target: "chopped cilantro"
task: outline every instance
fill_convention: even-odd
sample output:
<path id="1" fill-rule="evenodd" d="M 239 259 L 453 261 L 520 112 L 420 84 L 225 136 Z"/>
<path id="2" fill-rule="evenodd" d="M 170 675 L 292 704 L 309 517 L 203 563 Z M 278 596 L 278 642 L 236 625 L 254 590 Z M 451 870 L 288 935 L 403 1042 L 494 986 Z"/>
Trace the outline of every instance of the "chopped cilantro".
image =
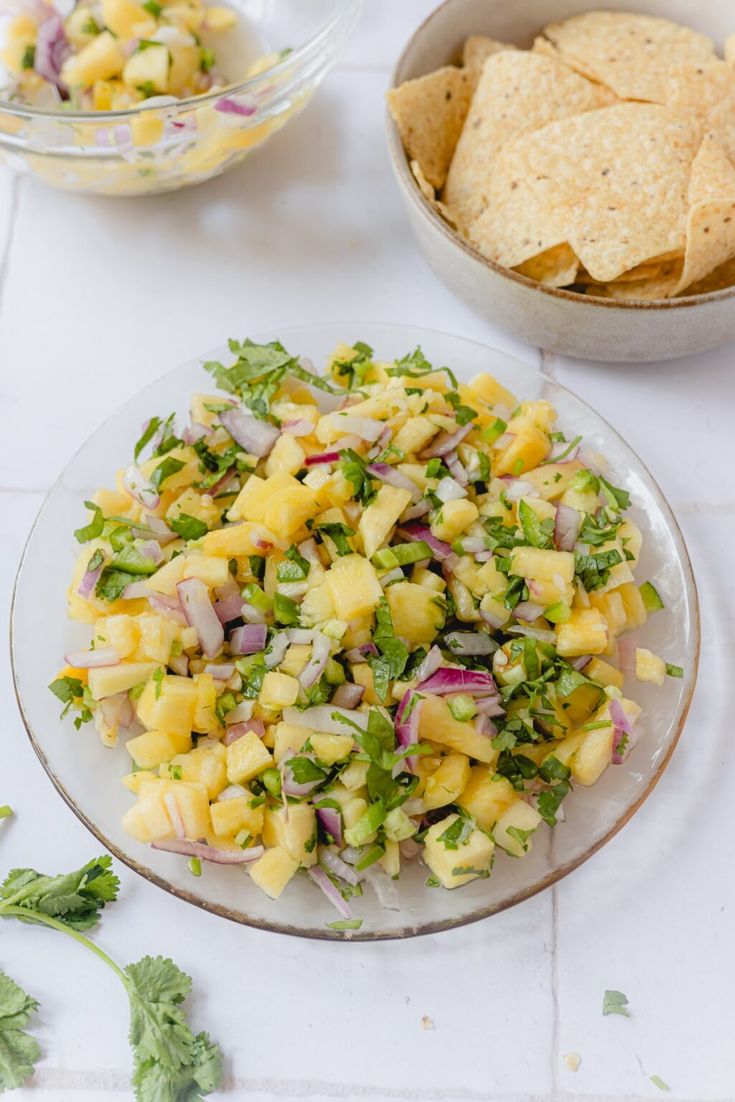
<path id="1" fill-rule="evenodd" d="M 331 523 L 317 525 L 317 529 L 331 539 L 335 546 L 339 557 L 353 553 L 348 541 L 348 538 L 355 535 L 355 530 L 343 523 L 339 522 Z"/>
<path id="2" fill-rule="evenodd" d="M 553 787 L 538 794 L 537 801 L 537 808 L 540 815 L 550 826 L 554 826 L 557 821 L 557 813 L 565 797 L 572 788 L 568 781 L 561 781 Z"/>
<path id="3" fill-rule="evenodd" d="M 169 478 L 184 468 L 185 464 L 181 461 L 174 458 L 168 455 L 153 471 L 150 478 L 151 485 L 159 491 L 163 483 Z"/>
<path id="4" fill-rule="evenodd" d="M 459 846 L 465 844 L 475 827 L 474 820 L 464 814 L 460 814 L 443 833 L 439 835 L 437 840 L 442 843 L 445 849 L 453 850 L 457 850 Z"/>
<path id="5" fill-rule="evenodd" d="M 277 623 L 283 625 L 293 625 L 299 623 L 299 607 L 294 600 L 278 592 L 274 596 L 273 601 L 274 617 Z"/>
<path id="6" fill-rule="evenodd" d="M 84 501 L 85 507 L 93 513 L 91 521 L 86 525 L 75 530 L 74 535 L 76 539 L 79 543 L 85 543 L 102 536 L 104 530 L 105 520 L 101 509 L 94 503 L 90 501 Z"/>
<path id="7" fill-rule="evenodd" d="M 541 520 L 534 510 L 525 500 L 521 499 L 519 503 L 518 513 L 522 528 L 527 541 L 533 547 L 546 549 L 553 548 L 553 538 L 554 523 L 552 518 Z"/>
<path id="8" fill-rule="evenodd" d="M 684 673 L 683 667 L 667 663 L 666 666 L 666 672 L 669 677 L 678 678 L 682 678 Z"/>
<path id="9" fill-rule="evenodd" d="M 604 993 L 602 1015 L 617 1014 L 627 1017 L 631 1017 L 628 1008 L 628 998 L 620 991 L 607 989 Z"/>
<path id="10" fill-rule="evenodd" d="M 22 56 L 21 65 L 22 70 L 33 70 L 35 63 L 35 45 L 29 43 L 25 48 Z"/>
<path id="11" fill-rule="evenodd" d="M 608 582 L 610 575 L 610 569 L 624 560 L 617 549 L 610 550 L 591 555 L 584 555 L 575 551 L 575 573 L 580 579 L 585 589 L 589 592 L 601 588 Z"/>
<path id="12" fill-rule="evenodd" d="M 179 536 L 187 541 L 200 539 L 209 531 L 208 526 L 201 520 L 181 511 L 177 516 L 167 520 L 169 527 Z"/>
<path id="13" fill-rule="evenodd" d="M 350 919 L 345 919 L 332 922 L 326 923 L 327 928 L 338 931 L 359 930 L 362 925 L 363 919 L 359 918 L 354 918 Z"/>

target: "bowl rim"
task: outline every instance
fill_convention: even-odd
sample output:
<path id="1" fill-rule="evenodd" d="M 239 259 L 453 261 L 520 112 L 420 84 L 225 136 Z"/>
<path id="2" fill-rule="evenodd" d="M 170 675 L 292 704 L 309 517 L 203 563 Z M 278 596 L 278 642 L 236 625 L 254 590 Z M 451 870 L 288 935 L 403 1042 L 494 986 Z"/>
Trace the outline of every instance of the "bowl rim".
<path id="1" fill-rule="evenodd" d="M 362 6 L 362 0 L 335 0 L 333 12 L 312 36 L 284 56 L 274 65 L 263 72 L 236 83 L 229 84 L 217 90 L 183 98 L 171 97 L 171 103 L 149 103 L 145 100 L 129 108 L 110 111 L 63 111 L 13 103 L 0 97 L 0 111 L 15 117 L 28 120 L 49 118 L 77 123 L 96 123 L 102 125 L 118 121 L 123 122 L 148 112 L 173 111 L 177 112 L 209 105 L 221 99 L 261 91 L 275 78 L 318 57 L 338 31 L 345 42 L 354 27 Z M 265 103 L 277 101 L 284 92 L 290 92 L 294 82 L 290 81 L 278 90 L 278 95 Z M 263 120 L 259 110 L 249 121 L 255 123 Z"/>
<path id="2" fill-rule="evenodd" d="M 706 303 L 720 301 L 735 297 L 735 285 L 717 290 L 695 295 L 683 295 L 677 298 L 652 300 L 638 299 L 621 300 L 574 292 L 545 285 L 487 258 L 448 224 L 422 193 L 410 169 L 409 160 L 390 112 L 387 106 L 385 113 L 389 155 L 396 176 L 405 193 L 434 228 L 440 231 L 447 240 L 466 254 L 468 258 L 508 280 L 552 298 L 581 305 L 633 311 L 647 311 L 685 309 Z M 402 50 L 391 73 L 390 89 L 396 89 L 405 79 L 415 79 L 400 76 L 413 50 L 420 42 L 433 20 L 444 10 L 461 4 L 464 0 L 444 0 L 417 27 Z"/>
<path id="3" fill-rule="evenodd" d="M 20 691 L 15 642 L 16 607 L 20 583 L 30 545 L 49 500 L 63 482 L 65 472 L 90 441 L 145 391 L 194 362 L 201 363 L 212 354 L 211 350 L 175 366 L 134 393 L 99 424 L 67 461 L 56 479 L 46 493 L 24 543 L 13 585 L 9 618 L 9 648 L 14 694 L 21 719 L 31 745 L 55 789 L 76 817 L 109 852 L 131 870 L 166 892 L 207 912 L 251 928 L 315 941 L 362 942 L 392 941 L 438 933 L 473 924 L 510 909 L 554 885 L 576 870 L 617 835 L 648 798 L 666 770 L 684 729 L 697 684 L 701 647 L 701 618 L 697 586 L 687 546 L 675 515 L 661 488 L 635 450 L 600 413 L 568 387 L 548 377 L 538 368 L 501 349 L 478 340 L 432 328 L 391 322 L 373 322 L 358 319 L 348 322 L 315 322 L 281 328 L 282 333 L 323 328 L 327 325 L 346 327 L 381 326 L 388 328 L 418 328 L 428 335 L 447 337 L 494 351 L 536 373 L 591 411 L 609 433 L 619 438 L 650 481 L 659 499 L 659 506 L 679 546 L 680 559 L 691 597 L 691 623 L 694 641 L 690 682 L 678 708 L 669 744 L 637 797 L 594 844 L 529 887 L 520 890 L 501 902 L 478 907 L 458 920 L 450 918 L 405 925 L 397 930 L 351 931 L 349 936 L 324 926 L 299 928 L 277 919 L 260 919 L 224 904 L 212 902 L 190 890 L 179 886 L 140 862 L 133 855 L 110 840 L 103 831 L 78 805 L 51 765 L 25 711 Z M 253 339 L 268 338 L 279 327 L 275 326 L 263 333 L 255 334 Z"/>

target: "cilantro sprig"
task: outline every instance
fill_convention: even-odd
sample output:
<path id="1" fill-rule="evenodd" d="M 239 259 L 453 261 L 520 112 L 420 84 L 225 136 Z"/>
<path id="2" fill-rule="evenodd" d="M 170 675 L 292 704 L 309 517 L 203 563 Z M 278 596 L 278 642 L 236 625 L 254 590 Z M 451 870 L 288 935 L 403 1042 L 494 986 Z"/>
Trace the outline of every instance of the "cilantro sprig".
<path id="1" fill-rule="evenodd" d="M 49 876 L 28 868 L 12 870 L 0 887 L 0 918 L 15 918 L 32 925 L 43 925 L 70 937 L 102 960 L 118 977 L 128 996 L 130 1012 L 129 1040 L 133 1057 L 132 1082 L 137 1102 L 194 1102 L 218 1088 L 222 1079 L 222 1059 L 219 1047 L 206 1033 L 193 1034 L 181 1006 L 191 989 L 191 979 L 168 958 L 147 956 L 123 968 L 84 933 L 97 925 L 103 908 L 117 899 L 119 884 L 109 856 L 103 856 L 68 874 Z M 0 972 L 0 1090 L 19 1086 L 27 1079 L 40 1055 L 40 1045 L 24 1030 L 38 1004 L 13 981 Z"/>

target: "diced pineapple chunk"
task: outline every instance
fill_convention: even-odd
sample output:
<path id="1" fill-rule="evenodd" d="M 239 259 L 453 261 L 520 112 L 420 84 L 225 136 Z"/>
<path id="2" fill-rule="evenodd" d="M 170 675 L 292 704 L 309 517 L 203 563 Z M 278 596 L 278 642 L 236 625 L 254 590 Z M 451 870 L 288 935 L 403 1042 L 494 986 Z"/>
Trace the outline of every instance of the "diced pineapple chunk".
<path id="1" fill-rule="evenodd" d="M 350 554 L 337 559 L 326 573 L 325 584 L 332 601 L 333 613 L 337 612 L 342 619 L 350 620 L 365 616 L 374 611 L 384 594 L 375 569 L 367 559 L 357 554 Z"/>
<path id="2" fill-rule="evenodd" d="M 179 626 L 171 619 L 150 612 L 141 614 L 136 617 L 136 622 L 139 638 L 135 656 L 138 661 L 152 660 L 164 665 L 168 663 L 171 653 L 171 648 L 179 633 Z"/>
<path id="3" fill-rule="evenodd" d="M 249 874 L 254 883 L 259 887 L 272 899 L 278 899 L 286 886 L 298 870 L 299 864 L 282 847 L 275 847 L 266 850 L 263 855 L 249 866 Z"/>
<path id="4" fill-rule="evenodd" d="M 147 11 L 134 0 L 102 0 L 102 20 L 105 26 L 119 39 L 125 40 L 140 37 L 146 38 L 156 30 L 156 24 Z M 89 8 L 87 11 L 89 20 Z"/>
<path id="5" fill-rule="evenodd" d="M 445 701 L 440 697 L 427 693 L 420 705 L 419 734 L 421 739 L 447 746 L 459 753 L 489 764 L 494 764 L 498 757 L 498 751 L 493 748 L 491 739 L 479 734 L 472 723 L 458 721 L 454 718 Z"/>
<path id="6" fill-rule="evenodd" d="M 479 511 L 474 503 L 465 498 L 451 500 L 443 504 L 436 518 L 431 525 L 431 532 L 436 538 L 450 543 L 468 527 L 478 519 Z"/>
<path id="7" fill-rule="evenodd" d="M 432 810 L 455 802 L 465 788 L 470 778 L 470 766 L 468 758 L 463 754 L 451 753 L 442 759 L 441 765 L 426 781 L 422 799 L 425 811 Z"/>
<path id="8" fill-rule="evenodd" d="M 175 519 L 183 513 L 201 521 L 211 528 L 218 524 L 222 511 L 221 505 L 216 502 L 209 494 L 200 492 L 192 487 L 187 487 L 173 502 L 166 511 L 166 520 Z"/>
<path id="9" fill-rule="evenodd" d="M 493 837 L 497 845 L 501 846 L 510 855 L 518 858 L 525 856 L 531 849 L 531 835 L 537 828 L 542 820 L 537 810 L 521 799 L 516 799 L 506 811 L 499 818 L 493 829 Z"/>
<path id="10" fill-rule="evenodd" d="M 164 730 L 174 734 L 191 735 L 197 698 L 197 688 L 193 680 L 182 676 L 166 675 L 159 681 L 149 680 L 136 704 L 136 712 L 141 722 L 147 729 Z"/>
<path id="11" fill-rule="evenodd" d="M 570 584 L 574 577 L 574 556 L 571 552 L 547 550 L 523 546 L 512 548 L 510 553 L 511 561 L 510 574 L 540 581 L 555 581 L 564 585 Z"/>
<path id="12" fill-rule="evenodd" d="M 491 830 L 494 825 L 517 798 L 517 793 L 508 780 L 484 765 L 474 765 L 471 770 L 469 781 L 456 802 L 476 821 L 479 827 L 484 830 Z"/>
<path id="13" fill-rule="evenodd" d="M 307 738 L 311 736 L 310 732 L 302 727 L 281 722 L 275 727 L 274 748 L 273 755 L 275 761 L 278 765 L 288 751 L 298 752 L 303 746 Z"/>
<path id="14" fill-rule="evenodd" d="M 497 456 L 493 462 L 493 473 L 498 476 L 509 475 L 520 476 L 536 467 L 547 456 L 550 446 L 549 435 L 531 421 L 518 426 L 515 422 L 508 429 L 514 434 L 510 442 Z"/>
<path id="15" fill-rule="evenodd" d="M 568 620 L 557 625 L 557 649 L 559 654 L 565 657 L 579 656 L 587 654 L 593 655 L 603 653 L 608 645 L 608 637 L 606 620 L 598 608 L 573 609 Z"/>
<path id="16" fill-rule="evenodd" d="M 304 449 L 296 438 L 285 431 L 281 435 L 276 442 L 266 462 L 265 469 L 266 475 L 270 476 L 279 470 L 294 476 L 304 465 L 305 459 Z"/>
<path id="17" fill-rule="evenodd" d="M 169 808 L 172 820 L 177 810 L 186 839 L 197 840 L 207 836 L 209 829 L 210 819 L 208 794 L 205 786 L 195 783 L 171 780 L 159 782 L 158 790 L 163 790 L 163 800 Z M 171 808 L 172 800 L 175 807 Z"/>
<path id="18" fill-rule="evenodd" d="M 646 623 L 648 615 L 643 599 L 637 586 L 633 583 L 627 583 L 620 586 L 617 590 L 623 600 L 626 616 L 626 629 L 630 630 L 642 626 Z"/>
<path id="19" fill-rule="evenodd" d="M 119 42 L 110 31 L 104 30 L 93 38 L 90 43 L 77 53 L 70 56 L 64 63 L 61 70 L 61 80 L 70 87 L 88 87 L 93 85 L 96 80 L 105 80 L 120 74 L 125 63 L 125 56 Z"/>
<path id="20" fill-rule="evenodd" d="M 596 657 L 591 659 L 584 670 L 586 676 L 604 686 L 613 686 L 622 690 L 624 682 L 624 676 L 622 672 L 601 659 Z"/>
<path id="21" fill-rule="evenodd" d="M 448 847 L 440 838 L 460 817 L 456 814 L 451 814 L 429 828 L 425 837 L 423 859 L 444 887 L 450 889 L 460 886 L 488 873 L 493 852 L 494 844 L 486 834 L 476 828 L 472 830 L 464 842 Z"/>
<path id="22" fill-rule="evenodd" d="M 363 789 L 366 783 L 368 771 L 370 767 L 370 762 L 359 761 L 353 761 L 340 773 L 340 780 L 343 786 L 351 792 L 356 793 Z"/>
<path id="23" fill-rule="evenodd" d="M 203 553 L 208 556 L 214 556 L 226 559 L 251 555 L 262 554 L 262 548 L 257 541 L 265 541 L 271 535 L 263 525 L 258 525 L 251 522 L 243 522 L 209 532 L 201 540 L 200 546 Z M 278 542 L 274 533 L 271 538 L 274 545 Z"/>
<path id="24" fill-rule="evenodd" d="M 146 843 L 174 837 L 175 832 L 167 809 L 163 799 L 164 791 L 162 786 L 149 785 L 140 794 L 136 802 L 123 816 L 122 824 L 125 831 L 136 840 L 142 843 Z"/>
<path id="25" fill-rule="evenodd" d="M 211 674 L 202 672 L 192 679 L 196 687 L 197 692 L 192 725 L 194 731 L 208 734 L 218 730 L 219 722 L 215 712 L 217 696 L 215 681 Z"/>
<path id="26" fill-rule="evenodd" d="M 440 597 L 432 590 L 420 585 L 407 581 L 394 583 L 388 587 L 385 594 L 389 605 L 395 634 L 415 646 L 427 645 L 431 643 L 444 623 L 445 616 Z"/>
<path id="27" fill-rule="evenodd" d="M 438 432 L 437 426 L 424 416 L 416 416 L 408 419 L 395 435 L 392 441 L 393 446 L 406 455 L 417 454 L 423 450 Z"/>
<path id="28" fill-rule="evenodd" d="M 246 795 L 223 800 L 213 803 L 210 808 L 210 812 L 213 830 L 218 837 L 231 837 L 243 830 L 254 836 L 259 835 L 263 831 L 264 812 L 262 807 L 251 808 L 251 797 Z"/>
<path id="29" fill-rule="evenodd" d="M 115 666 L 93 668 L 89 670 L 88 685 L 93 699 L 98 700 L 121 692 L 125 692 L 149 679 L 159 667 L 157 663 L 151 662 L 125 662 Z"/>
<path id="30" fill-rule="evenodd" d="M 119 614 L 108 617 L 100 617 L 96 624 L 95 631 L 95 638 L 99 643 L 112 647 L 121 658 L 126 658 L 136 650 L 139 640 L 138 621 L 131 616 L 124 614 Z"/>
<path id="31" fill-rule="evenodd" d="M 500 384 L 496 378 L 485 372 L 474 375 L 469 384 L 469 388 L 489 406 L 503 405 L 509 412 L 514 409 L 517 403 L 514 395 Z"/>
<path id="32" fill-rule="evenodd" d="M 637 648 L 635 653 L 636 667 L 636 677 L 638 681 L 652 683 L 658 685 L 664 685 L 666 678 L 666 662 L 646 648 Z"/>
<path id="33" fill-rule="evenodd" d="M 307 627 L 315 626 L 335 617 L 336 610 L 331 587 L 324 582 L 309 589 L 301 605 L 301 623 Z"/>
<path id="34" fill-rule="evenodd" d="M 317 833 L 315 810 L 306 804 L 294 804 L 289 807 L 287 812 L 283 807 L 265 810 L 263 830 L 263 841 L 266 846 L 280 846 L 303 867 L 310 867 L 317 862 L 317 849 L 316 845 Z"/>
<path id="35" fill-rule="evenodd" d="M 222 744 L 218 743 L 209 748 L 200 746 L 187 753 L 175 756 L 169 763 L 180 770 L 182 780 L 201 784 L 206 788 L 210 800 L 214 800 L 228 785 L 226 766 L 226 749 Z"/>
<path id="36" fill-rule="evenodd" d="M 320 761 L 327 765 L 331 765 L 347 757 L 354 747 L 354 741 L 350 735 L 323 734 L 317 733 L 311 735 L 310 739 L 313 749 Z"/>
<path id="37" fill-rule="evenodd" d="M 123 68 L 123 81 L 131 87 L 150 86 L 155 92 L 163 94 L 168 90 L 168 84 L 170 61 L 169 48 L 163 44 L 150 45 L 147 43 L 137 49 L 128 59 Z"/>
<path id="38" fill-rule="evenodd" d="M 164 762 L 170 762 L 177 754 L 184 754 L 191 749 L 191 736 L 164 731 L 150 730 L 128 740 L 126 744 L 126 749 L 138 767 L 142 769 L 154 768 Z"/>
<path id="39" fill-rule="evenodd" d="M 373 501 L 363 511 L 358 524 L 358 532 L 361 538 L 365 557 L 370 559 L 378 548 L 385 542 L 401 514 L 411 501 L 411 495 L 408 490 L 388 485 L 382 485 Z"/>
<path id="40" fill-rule="evenodd" d="M 227 774 L 229 782 L 233 784 L 239 784 L 244 783 L 256 776 L 271 765 L 273 761 L 272 756 L 255 732 L 249 731 L 227 747 Z"/>
<path id="41" fill-rule="evenodd" d="M 375 692 L 374 683 L 373 672 L 369 665 L 362 663 L 354 666 L 352 670 L 352 676 L 355 683 L 362 686 L 364 690 L 362 701 L 368 704 L 377 705 L 382 702 Z"/>
<path id="42" fill-rule="evenodd" d="M 300 686 L 298 681 L 294 678 L 274 670 L 270 670 L 265 674 L 259 696 L 260 705 L 267 708 L 280 709 L 293 705 L 298 698 Z"/>

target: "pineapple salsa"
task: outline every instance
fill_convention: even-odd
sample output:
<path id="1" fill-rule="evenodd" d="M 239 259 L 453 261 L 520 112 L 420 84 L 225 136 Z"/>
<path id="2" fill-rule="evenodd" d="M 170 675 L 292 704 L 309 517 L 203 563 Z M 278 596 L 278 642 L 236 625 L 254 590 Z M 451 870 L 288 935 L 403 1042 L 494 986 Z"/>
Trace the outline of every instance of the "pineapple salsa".
<path id="1" fill-rule="evenodd" d="M 395 907 L 401 863 L 421 857 L 429 869 L 427 884 L 450 889 L 490 875 L 497 849 L 520 860 L 543 821 L 553 827 L 574 784 L 592 785 L 633 748 L 640 706 L 625 693 L 625 673 L 656 684 L 683 671 L 622 638 L 663 605 L 652 583 L 635 581 L 642 532 L 625 516 L 630 497 L 555 427 L 556 411 L 545 401 L 519 401 L 487 373 L 461 385 L 449 368 L 434 369 L 419 349 L 394 363 L 379 362 L 363 342 L 337 348 L 324 375 L 277 343 L 230 342 L 233 364 L 205 363 L 221 393 L 194 395 L 189 422 L 179 429 L 174 416 L 150 418 L 116 487 L 95 493 L 88 522 L 74 533 L 82 546 L 68 595 L 70 616 L 92 626 L 91 648 L 71 654 L 51 689 L 81 725 L 90 720 L 110 748 L 124 729 L 131 769 L 122 779 L 135 798 L 123 822 L 133 839 L 188 858 L 196 875 L 203 860 L 244 866 L 253 881 L 274 900 L 301 869 L 340 912 L 336 928 L 356 928 L 349 901 L 367 881 L 385 906 Z"/>
<path id="2" fill-rule="evenodd" d="M 22 0 L 20 11 L 7 23 L 0 60 L 9 74 L 11 85 L 2 92 L 6 99 L 38 106 L 63 108 L 65 104 L 75 110 L 108 111 L 130 108 L 153 97 L 189 97 L 210 91 L 246 74 L 223 72 L 219 50 L 238 29 L 238 13 L 231 7 L 205 3 L 201 0 L 80 0 L 66 17 L 44 0 Z M 265 67 L 257 63 L 254 72 Z"/>

